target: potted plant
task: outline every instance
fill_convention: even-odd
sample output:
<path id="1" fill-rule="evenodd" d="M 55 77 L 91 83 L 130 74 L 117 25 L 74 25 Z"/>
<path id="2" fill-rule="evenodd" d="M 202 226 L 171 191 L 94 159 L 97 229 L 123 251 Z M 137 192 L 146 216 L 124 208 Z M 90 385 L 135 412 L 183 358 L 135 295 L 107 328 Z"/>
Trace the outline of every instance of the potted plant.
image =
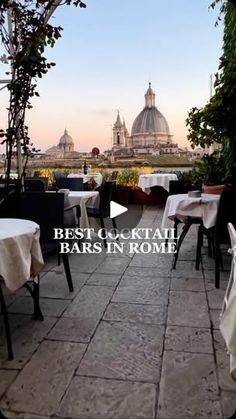
<path id="1" fill-rule="evenodd" d="M 131 186 L 132 170 L 128 169 L 127 169 L 120 171 L 117 177 L 116 182 L 115 200 L 122 205 L 126 205 L 130 203 L 131 197 Z"/>
<path id="2" fill-rule="evenodd" d="M 218 152 L 214 152 L 209 155 L 205 154 L 200 161 L 196 161 L 192 174 L 193 180 L 195 185 L 197 189 L 201 189 L 205 193 L 216 194 L 220 194 L 224 187 L 225 178 L 224 167 L 222 156 L 217 153 Z"/>

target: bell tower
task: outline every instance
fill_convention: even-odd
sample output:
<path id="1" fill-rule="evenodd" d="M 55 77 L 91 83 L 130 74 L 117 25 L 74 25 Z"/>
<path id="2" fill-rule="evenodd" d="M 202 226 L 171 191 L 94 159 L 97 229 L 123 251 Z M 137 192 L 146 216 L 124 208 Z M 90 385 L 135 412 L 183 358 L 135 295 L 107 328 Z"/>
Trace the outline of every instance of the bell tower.
<path id="1" fill-rule="evenodd" d="M 125 128 L 126 128 L 122 122 L 120 117 L 119 110 L 117 112 L 117 118 L 115 123 L 113 127 L 113 147 L 117 148 L 124 147 L 125 145 Z"/>

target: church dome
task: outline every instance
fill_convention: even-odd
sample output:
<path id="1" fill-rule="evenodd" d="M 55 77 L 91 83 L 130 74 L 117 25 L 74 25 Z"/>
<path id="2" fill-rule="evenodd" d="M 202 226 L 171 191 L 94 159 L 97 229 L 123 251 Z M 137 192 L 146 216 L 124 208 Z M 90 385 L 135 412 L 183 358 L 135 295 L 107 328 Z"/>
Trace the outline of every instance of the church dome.
<path id="1" fill-rule="evenodd" d="M 166 119 L 159 110 L 155 107 L 145 107 L 139 114 L 136 118 L 133 124 L 131 134 L 132 135 L 148 133 L 154 134 L 157 133 L 164 133 L 169 134 L 169 128 L 168 123 Z"/>
<path id="2" fill-rule="evenodd" d="M 145 106 L 143 110 L 139 113 L 134 122 L 132 128 L 131 135 L 150 134 L 154 134 L 161 133 L 169 135 L 169 128 L 168 123 L 166 119 L 160 111 L 156 108 L 155 103 L 155 94 L 151 86 L 150 82 L 148 89 L 145 95 Z"/>
<path id="3" fill-rule="evenodd" d="M 74 145 L 73 139 L 72 138 L 68 133 L 66 129 L 65 129 L 64 133 L 61 137 L 59 143 L 59 145 Z"/>

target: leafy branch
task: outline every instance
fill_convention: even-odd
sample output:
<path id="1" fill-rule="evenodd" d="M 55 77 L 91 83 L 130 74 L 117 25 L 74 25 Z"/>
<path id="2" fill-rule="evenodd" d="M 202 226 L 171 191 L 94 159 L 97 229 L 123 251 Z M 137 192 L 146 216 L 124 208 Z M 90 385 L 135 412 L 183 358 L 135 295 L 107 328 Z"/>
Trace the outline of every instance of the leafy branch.
<path id="1" fill-rule="evenodd" d="M 61 37 L 62 27 L 58 26 L 53 26 L 49 23 L 49 19 L 59 6 L 68 5 L 73 5 L 82 8 L 86 7 L 85 3 L 79 0 L 50 0 L 46 1 L 42 0 L 2 0 L 0 4 L 0 39 L 8 56 L 8 60 L 11 64 L 11 71 L 6 73 L 11 79 L 7 86 L 9 91 L 8 122 L 6 131 L 0 130 L 1 143 L 6 145 L 7 169 L 7 178 L 9 179 L 13 155 L 16 150 L 21 153 L 26 157 L 24 168 L 20 174 L 23 176 L 28 159 L 31 154 L 36 151 L 28 135 L 28 128 L 25 124 L 26 111 L 32 108 L 31 100 L 34 96 L 39 97 L 37 89 L 37 80 L 45 75 L 56 64 L 52 62 L 48 62 L 44 54 L 46 47 L 54 47 L 57 40 Z"/>

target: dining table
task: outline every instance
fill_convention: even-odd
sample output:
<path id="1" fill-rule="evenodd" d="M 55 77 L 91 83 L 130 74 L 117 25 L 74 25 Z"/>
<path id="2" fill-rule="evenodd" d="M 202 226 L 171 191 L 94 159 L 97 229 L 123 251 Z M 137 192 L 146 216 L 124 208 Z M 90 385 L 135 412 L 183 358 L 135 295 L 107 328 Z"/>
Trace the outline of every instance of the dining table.
<path id="1" fill-rule="evenodd" d="M 101 186 L 103 178 L 101 173 L 89 173 L 85 174 L 81 173 L 72 173 L 67 176 L 69 178 L 83 178 L 83 183 L 86 183 L 93 179 L 94 179 L 95 183 L 96 181 L 97 186 Z"/>
<path id="2" fill-rule="evenodd" d="M 199 218 L 202 222 L 204 227 L 208 229 L 215 226 L 220 195 L 210 194 L 206 194 L 202 193 L 200 197 L 192 197 L 187 194 L 182 194 L 170 195 L 167 199 L 163 215 L 161 227 L 162 229 L 167 228 L 173 228 L 173 223 L 176 218 L 181 222 L 185 222 L 189 218 Z"/>
<path id="3" fill-rule="evenodd" d="M 98 207 L 99 205 L 99 192 L 97 191 L 69 191 L 68 197 L 69 199 L 70 205 L 80 205 L 81 214 L 80 219 L 80 228 L 84 229 L 87 228 L 91 228 L 91 227 L 87 213 L 86 207 Z"/>
<path id="4" fill-rule="evenodd" d="M 151 192 L 151 188 L 155 186 L 160 186 L 162 187 L 169 192 L 169 185 L 170 181 L 178 179 L 176 174 L 172 173 L 154 173 L 152 174 L 143 174 L 139 176 L 138 186 L 147 194 L 149 195 Z"/>
<path id="5" fill-rule="evenodd" d="M 9 290 L 14 292 L 25 284 L 32 277 L 36 277 L 43 268 L 44 264 L 39 240 L 40 236 L 40 228 L 38 224 L 29 220 L 10 218 L 0 218 L 0 276 L 4 281 L 6 286 Z"/>
<path id="6" fill-rule="evenodd" d="M 170 195 L 167 200 L 164 211 L 161 226 L 162 230 L 173 228 L 175 237 L 174 241 L 176 245 L 176 249 L 174 255 L 172 268 L 175 270 L 180 249 L 184 239 L 186 236 L 190 228 L 193 224 L 198 225 L 202 225 L 207 229 L 214 227 L 216 223 L 217 214 L 220 197 L 220 195 L 206 194 L 201 194 L 197 197 L 192 196 L 192 191 L 191 194 L 182 194 Z M 181 234 L 177 238 L 177 225 L 182 222 L 183 224 L 183 228 Z M 199 258 L 197 255 L 196 260 L 196 269 L 199 270 Z M 197 245 L 197 249 L 199 252 L 199 248 Z"/>

